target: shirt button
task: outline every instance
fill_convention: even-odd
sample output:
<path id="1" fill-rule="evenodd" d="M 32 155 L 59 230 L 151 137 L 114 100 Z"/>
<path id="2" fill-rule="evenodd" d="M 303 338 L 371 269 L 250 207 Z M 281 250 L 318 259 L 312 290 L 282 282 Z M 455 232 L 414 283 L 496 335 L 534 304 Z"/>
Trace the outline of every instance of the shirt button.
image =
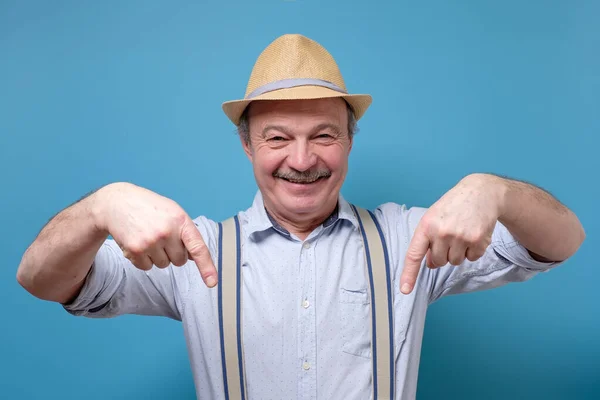
<path id="1" fill-rule="evenodd" d="M 305 299 L 302 303 L 302 307 L 306 309 L 306 307 L 307 309 L 310 305 L 309 301 Z"/>
<path id="2" fill-rule="evenodd" d="M 303 245 L 304 249 L 309 249 L 311 246 L 312 245 L 308 242 L 305 242 Z"/>
<path id="3" fill-rule="evenodd" d="M 310 364 L 308 362 L 304 362 L 303 365 L 303 369 L 305 370 L 309 370 L 310 368 Z"/>

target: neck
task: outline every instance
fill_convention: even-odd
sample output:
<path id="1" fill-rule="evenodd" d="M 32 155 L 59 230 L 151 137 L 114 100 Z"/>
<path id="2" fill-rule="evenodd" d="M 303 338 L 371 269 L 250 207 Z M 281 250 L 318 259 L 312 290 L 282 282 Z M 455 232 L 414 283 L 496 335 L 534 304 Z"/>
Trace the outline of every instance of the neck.
<path id="1" fill-rule="evenodd" d="M 305 240 L 309 236 L 311 232 L 326 221 L 329 216 L 335 211 L 337 205 L 337 201 L 331 205 L 329 205 L 316 215 L 315 214 L 297 215 L 288 216 L 278 212 L 265 204 L 265 207 L 270 216 L 282 227 L 292 234 L 296 236 L 301 240 Z"/>

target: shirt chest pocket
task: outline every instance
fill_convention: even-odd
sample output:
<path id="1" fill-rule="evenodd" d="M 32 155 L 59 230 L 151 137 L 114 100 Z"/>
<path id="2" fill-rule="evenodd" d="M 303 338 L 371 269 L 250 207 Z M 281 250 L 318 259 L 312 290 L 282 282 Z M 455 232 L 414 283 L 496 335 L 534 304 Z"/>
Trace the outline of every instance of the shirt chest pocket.
<path id="1" fill-rule="evenodd" d="M 372 353 L 371 344 L 371 306 L 370 297 L 367 289 L 349 289 L 341 288 L 339 304 L 340 310 L 339 314 L 342 338 L 342 351 L 354 355 L 367 358 L 371 358 Z"/>

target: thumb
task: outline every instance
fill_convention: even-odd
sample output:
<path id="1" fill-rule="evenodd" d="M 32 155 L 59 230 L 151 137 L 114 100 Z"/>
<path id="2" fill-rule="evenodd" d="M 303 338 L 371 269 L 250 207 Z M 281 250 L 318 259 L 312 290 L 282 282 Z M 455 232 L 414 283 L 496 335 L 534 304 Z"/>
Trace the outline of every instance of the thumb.
<path id="1" fill-rule="evenodd" d="M 202 278 L 206 285 L 212 288 L 217 284 L 218 276 L 216 269 L 212 260 L 211 255 L 200 233 L 192 220 L 187 218 L 183 226 L 181 232 L 181 239 L 188 252 L 188 258 L 194 261 L 198 268 Z"/>
<path id="2" fill-rule="evenodd" d="M 405 258 L 403 271 L 400 279 L 401 291 L 405 294 L 409 294 L 414 287 L 420 270 L 422 262 L 428 250 L 430 242 L 428 237 L 425 234 L 418 226 L 409 245 Z"/>

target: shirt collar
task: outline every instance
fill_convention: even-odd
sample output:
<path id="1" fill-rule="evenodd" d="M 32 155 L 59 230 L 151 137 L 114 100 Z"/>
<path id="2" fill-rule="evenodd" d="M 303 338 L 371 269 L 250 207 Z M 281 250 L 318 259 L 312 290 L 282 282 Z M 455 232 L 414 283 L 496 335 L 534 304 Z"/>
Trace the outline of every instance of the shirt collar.
<path id="1" fill-rule="evenodd" d="M 280 225 L 277 222 L 266 210 L 264 204 L 262 194 L 259 189 L 256 194 L 252 206 L 245 212 L 247 221 L 246 228 L 246 235 L 249 236 L 257 232 L 262 232 L 272 228 L 282 234 L 288 236 L 290 235 L 288 231 Z M 359 224 L 350 204 L 340 194 L 338 197 L 338 203 L 334 211 L 322 224 L 324 228 L 330 227 L 339 220 L 349 220 L 358 230 Z"/>

